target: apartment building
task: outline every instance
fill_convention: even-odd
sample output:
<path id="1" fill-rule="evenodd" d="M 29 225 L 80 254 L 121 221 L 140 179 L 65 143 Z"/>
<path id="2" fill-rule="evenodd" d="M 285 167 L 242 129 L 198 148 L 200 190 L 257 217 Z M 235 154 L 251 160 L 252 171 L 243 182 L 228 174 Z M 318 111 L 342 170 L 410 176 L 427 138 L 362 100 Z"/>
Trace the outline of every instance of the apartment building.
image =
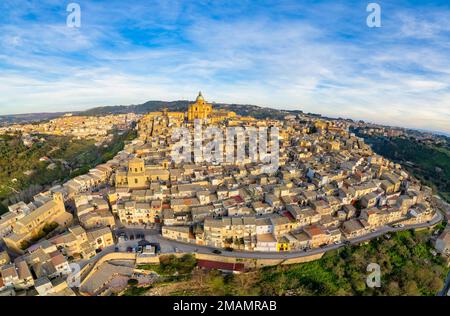
<path id="1" fill-rule="evenodd" d="M 35 236 L 47 225 L 52 223 L 56 223 L 60 229 L 66 227 L 72 223 L 72 215 L 66 211 L 62 193 L 55 193 L 52 200 L 47 202 L 35 210 L 31 212 L 15 222 L 11 233 L 3 238 L 7 247 L 19 253 L 23 253 L 23 249 L 24 242 L 28 242 Z"/>

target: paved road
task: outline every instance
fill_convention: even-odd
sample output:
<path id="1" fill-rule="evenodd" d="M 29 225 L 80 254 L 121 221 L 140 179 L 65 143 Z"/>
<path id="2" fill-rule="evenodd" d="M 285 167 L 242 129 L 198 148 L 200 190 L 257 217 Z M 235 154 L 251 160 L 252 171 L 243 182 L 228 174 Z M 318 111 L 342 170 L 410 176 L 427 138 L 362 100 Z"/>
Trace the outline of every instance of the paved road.
<path id="1" fill-rule="evenodd" d="M 110 246 L 105 248 L 100 252 L 98 253 L 93 257 L 89 259 L 85 259 L 78 261 L 74 262 L 76 263 L 79 265 L 80 265 L 81 270 L 85 265 L 92 263 L 96 263 L 95 262 L 102 257 L 107 254 L 115 251 L 115 246 Z"/>
<path id="2" fill-rule="evenodd" d="M 450 290 L 450 273 L 449 273 L 445 282 L 443 289 L 438 295 L 439 296 L 447 296 Z"/>
<path id="3" fill-rule="evenodd" d="M 132 228 L 120 228 L 114 231 L 116 236 L 122 233 L 129 235 L 144 234 L 146 240 L 150 242 L 159 243 L 161 247 L 161 253 L 166 253 L 168 254 L 177 252 L 184 253 L 195 253 L 210 254 L 217 248 L 197 245 L 164 239 L 160 234 L 158 229 L 151 229 L 130 227 Z M 282 253 L 266 252 L 256 252 L 234 251 L 230 252 L 219 248 L 221 252 L 220 256 L 234 258 L 259 259 L 290 259 L 304 257 L 318 254 L 343 247 L 344 243 L 334 244 L 321 248 L 317 248 L 304 251 L 295 251 Z M 375 231 L 363 236 L 350 240 L 349 244 L 358 244 L 386 234 L 386 233 L 426 227 L 433 226 L 443 219 L 442 213 L 437 212 L 435 217 L 429 222 L 421 224 L 394 228 L 389 226 L 382 227 Z M 78 261 L 81 269 L 89 264 L 92 265 L 96 262 L 103 256 L 109 253 L 116 251 L 116 246 L 121 251 L 125 251 L 127 247 L 136 247 L 140 239 L 126 240 L 114 246 L 107 247 L 90 259 Z M 450 273 L 445 284 L 444 290 L 448 291 L 450 284 Z M 92 266 L 82 274 L 80 279 L 83 281 Z"/>
<path id="4" fill-rule="evenodd" d="M 255 259 L 290 259 L 310 256 L 322 253 L 342 247 L 346 244 L 341 243 L 339 244 L 332 244 L 325 247 L 312 249 L 305 251 L 277 252 L 264 252 L 228 251 L 222 249 L 218 249 L 222 252 L 220 255 L 224 257 Z M 150 230 L 142 229 L 145 235 L 146 241 L 160 243 L 162 253 L 172 253 L 176 252 L 187 253 L 191 253 L 195 252 L 205 254 L 211 254 L 213 250 L 218 248 L 203 246 L 166 239 L 154 230 Z M 437 211 L 435 217 L 429 222 L 413 225 L 406 225 L 403 227 L 396 227 L 384 226 L 371 233 L 349 240 L 350 244 L 357 244 L 368 241 L 374 238 L 382 236 L 387 233 L 427 227 L 436 225 L 438 223 L 443 219 L 443 215 Z M 123 228 L 120 232 L 131 233 L 136 233 L 136 228 Z M 138 241 L 129 241 L 126 242 L 127 246 L 136 246 Z"/>

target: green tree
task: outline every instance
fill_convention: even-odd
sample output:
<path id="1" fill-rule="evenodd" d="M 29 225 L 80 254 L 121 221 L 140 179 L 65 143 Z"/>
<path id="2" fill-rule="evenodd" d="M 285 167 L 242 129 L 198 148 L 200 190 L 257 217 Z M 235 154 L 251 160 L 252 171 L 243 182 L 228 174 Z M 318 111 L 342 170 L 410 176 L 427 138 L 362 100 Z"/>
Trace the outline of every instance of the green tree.
<path id="1" fill-rule="evenodd" d="M 419 290 L 416 282 L 412 280 L 408 280 L 405 285 L 403 289 L 404 294 L 408 296 L 418 296 L 421 294 Z"/>
<path id="2" fill-rule="evenodd" d="M 132 278 L 128 280 L 128 284 L 129 286 L 133 286 L 133 287 L 138 285 L 139 281 L 138 283 L 138 280 Z"/>

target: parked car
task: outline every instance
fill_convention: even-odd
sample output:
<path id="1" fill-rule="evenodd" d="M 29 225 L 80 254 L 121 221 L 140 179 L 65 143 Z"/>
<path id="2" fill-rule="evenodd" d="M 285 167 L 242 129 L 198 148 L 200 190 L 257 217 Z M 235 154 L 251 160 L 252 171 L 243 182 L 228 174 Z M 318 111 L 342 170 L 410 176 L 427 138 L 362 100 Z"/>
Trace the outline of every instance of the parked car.
<path id="1" fill-rule="evenodd" d="M 222 254 L 222 252 L 220 250 L 216 249 L 215 248 L 212 252 L 215 254 Z"/>
<path id="2" fill-rule="evenodd" d="M 154 247 L 155 247 L 156 253 L 159 253 L 161 251 L 161 247 L 159 243 L 150 243 L 147 245 Z"/>

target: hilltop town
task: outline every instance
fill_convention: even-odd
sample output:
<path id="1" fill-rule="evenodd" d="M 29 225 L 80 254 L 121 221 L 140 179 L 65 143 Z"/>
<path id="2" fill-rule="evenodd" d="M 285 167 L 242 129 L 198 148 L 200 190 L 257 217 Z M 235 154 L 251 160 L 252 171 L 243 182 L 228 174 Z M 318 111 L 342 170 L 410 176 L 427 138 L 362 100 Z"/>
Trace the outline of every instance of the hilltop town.
<path id="1" fill-rule="evenodd" d="M 68 136 L 78 139 L 93 139 L 100 145 L 105 142 L 112 140 L 111 130 L 115 129 L 120 130 L 124 130 L 130 127 L 138 118 L 137 114 L 132 113 L 127 114 L 109 115 L 99 117 L 93 116 L 74 116 L 71 114 L 66 114 L 62 117 L 39 123 L 15 124 L 0 127 L 0 135 L 20 132 L 25 145 L 31 145 L 35 139 L 34 135 L 45 135 Z"/>
<path id="2" fill-rule="evenodd" d="M 329 249 L 336 249 L 346 244 L 369 240 L 391 231 L 432 226 L 442 221 L 443 217 L 436 206 L 432 191 L 409 174 L 402 166 L 374 153 L 369 145 L 350 131 L 348 121 L 318 119 L 302 114 L 287 115 L 282 119 L 257 119 L 214 107 L 199 93 L 198 98 L 185 111 L 173 112 L 163 109 L 140 116 L 130 114 L 93 117 L 67 116 L 44 123 L 3 127 L 2 132 L 20 131 L 29 135 L 42 133 L 59 134 L 75 137 L 93 137 L 101 143 L 113 126 L 137 129 L 138 137 L 127 144 L 114 158 L 67 182 L 40 193 L 29 203 L 21 202 L 9 206 L 9 211 L 0 217 L 0 236 L 4 245 L 0 253 L 0 290 L 3 295 L 105 295 L 121 291 L 131 277 L 143 283 L 150 282 L 151 276 L 137 269 L 138 264 L 156 263 L 161 253 L 192 253 L 199 259 L 199 266 L 235 271 L 245 271 L 253 261 L 261 260 L 260 266 L 266 265 L 265 260 L 311 260 L 319 258 Z M 246 154 L 245 159 L 232 162 L 185 161 L 178 163 L 172 160 L 175 130 L 184 128 L 193 134 L 199 121 L 203 130 L 211 125 L 224 133 L 228 127 L 257 128 L 278 128 L 278 169 L 268 173 L 264 163 L 248 158 L 251 143 L 247 134 L 243 143 L 233 141 L 232 150 L 243 149 Z M 450 254 L 450 242 L 447 234 L 440 239 L 439 248 L 441 253 Z"/>

